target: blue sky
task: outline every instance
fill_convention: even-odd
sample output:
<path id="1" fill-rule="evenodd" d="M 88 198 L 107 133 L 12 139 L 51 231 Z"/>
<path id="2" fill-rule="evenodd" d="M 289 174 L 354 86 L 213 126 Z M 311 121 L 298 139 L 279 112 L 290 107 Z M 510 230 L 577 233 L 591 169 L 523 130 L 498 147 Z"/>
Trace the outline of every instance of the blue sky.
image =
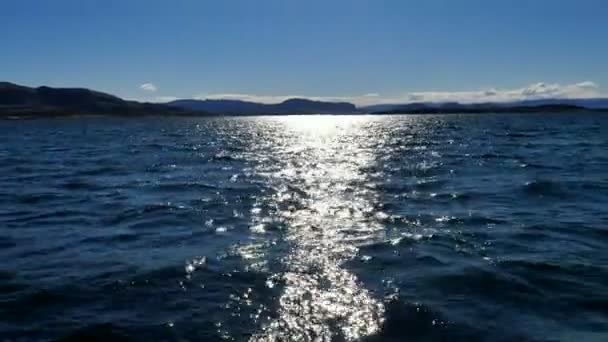
<path id="1" fill-rule="evenodd" d="M 442 0 L 352 0 L 348 1 L 246 0 L 239 1 L 169 0 L 0 0 L 0 79 L 28 85 L 81 86 L 109 92 L 126 98 L 156 100 L 178 97 L 234 97 L 272 102 L 291 96 L 352 100 L 358 103 L 443 99 L 479 100 L 544 96 L 595 96 L 604 94 L 602 86 L 608 86 L 608 1 L 604 0 Z"/>

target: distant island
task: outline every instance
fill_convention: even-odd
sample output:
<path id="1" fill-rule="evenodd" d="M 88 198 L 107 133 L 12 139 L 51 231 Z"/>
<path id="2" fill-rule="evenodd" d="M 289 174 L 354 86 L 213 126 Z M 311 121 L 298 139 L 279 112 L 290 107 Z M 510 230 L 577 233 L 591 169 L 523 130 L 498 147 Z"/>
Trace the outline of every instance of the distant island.
<path id="1" fill-rule="evenodd" d="M 239 116 L 249 115 L 322 114 L 410 114 L 522 113 L 542 113 L 583 111 L 608 112 L 608 99 L 549 99 L 529 100 L 505 103 L 487 103 L 463 104 L 455 102 L 435 103 L 384 104 L 364 107 L 359 107 L 347 102 L 334 102 L 316 101 L 300 98 L 294 98 L 275 104 L 268 104 L 236 100 L 220 99 L 210 99 L 204 100 L 186 99 L 163 103 L 147 103 L 125 100 L 109 94 L 83 88 L 54 88 L 43 86 L 35 88 L 0 81 L 0 118 L 43 117 L 87 115 L 143 116 L 148 115 L 171 116 L 207 116 L 216 115 Z"/>

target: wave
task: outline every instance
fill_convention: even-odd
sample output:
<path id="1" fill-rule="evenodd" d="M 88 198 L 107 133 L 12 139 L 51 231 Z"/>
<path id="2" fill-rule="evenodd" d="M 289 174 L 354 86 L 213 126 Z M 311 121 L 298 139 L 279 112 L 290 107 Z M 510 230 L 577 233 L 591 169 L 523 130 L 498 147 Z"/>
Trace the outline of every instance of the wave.
<path id="1" fill-rule="evenodd" d="M 544 180 L 534 180 L 525 183 L 522 187 L 523 191 L 529 195 L 538 196 L 550 196 L 552 197 L 567 196 L 568 194 L 559 182 L 556 182 Z"/>

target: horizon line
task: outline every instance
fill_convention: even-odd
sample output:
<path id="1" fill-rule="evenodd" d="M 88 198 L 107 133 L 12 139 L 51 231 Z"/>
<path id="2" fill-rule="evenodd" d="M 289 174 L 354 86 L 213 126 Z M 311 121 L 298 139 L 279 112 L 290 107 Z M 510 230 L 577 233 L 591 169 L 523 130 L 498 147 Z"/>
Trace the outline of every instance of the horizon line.
<path id="1" fill-rule="evenodd" d="M 151 82 L 145 82 L 138 86 L 141 91 L 147 93 L 149 96 L 132 97 L 122 96 L 114 92 L 90 87 L 74 87 L 52 86 L 56 88 L 80 88 L 103 92 L 130 101 L 134 101 L 160 104 L 180 100 L 230 100 L 272 105 L 282 103 L 288 100 L 297 99 L 324 102 L 338 103 L 342 102 L 352 104 L 359 108 L 371 106 L 392 105 L 403 105 L 419 103 L 454 103 L 465 104 L 502 103 L 542 100 L 570 100 L 601 99 L 608 98 L 608 94 L 604 94 L 598 84 L 592 81 L 581 81 L 581 82 L 566 84 L 538 82 L 518 88 L 493 88 L 463 91 L 422 91 L 406 92 L 401 95 L 384 96 L 379 93 L 369 93 L 361 95 L 341 96 L 276 95 L 263 95 L 234 92 L 214 93 L 200 93 L 189 96 L 172 96 L 156 94 L 162 92 L 162 88 Z M 6 83 L 33 88 L 48 86 L 49 85 L 34 86 L 5 81 Z"/>

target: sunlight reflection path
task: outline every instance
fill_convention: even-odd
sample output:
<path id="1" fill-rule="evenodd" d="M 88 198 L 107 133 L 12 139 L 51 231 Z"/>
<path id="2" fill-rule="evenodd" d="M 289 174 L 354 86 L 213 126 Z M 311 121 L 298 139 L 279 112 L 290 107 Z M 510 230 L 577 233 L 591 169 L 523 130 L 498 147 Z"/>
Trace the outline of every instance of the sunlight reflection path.
<path id="1" fill-rule="evenodd" d="M 353 340 L 376 333 L 382 326 L 384 308 L 382 302 L 375 299 L 370 292 L 363 287 L 354 275 L 342 267 L 343 263 L 357 256 L 359 244 L 382 238 L 383 228 L 377 219 L 378 211 L 374 184 L 366 171 L 375 164 L 374 150 L 369 144 L 369 132 L 364 129 L 366 118 L 316 117 L 289 117 L 280 119 L 285 131 L 271 142 L 275 145 L 275 159 L 280 160 L 280 164 L 258 170 L 276 187 L 277 192 L 271 199 L 278 209 L 277 213 L 286 223 L 284 238 L 290 245 L 289 253 L 283 259 L 284 271 L 272 278 L 279 279 L 285 285 L 279 301 L 278 317 L 263 325 L 260 332 L 252 337 L 251 341 L 328 341 L 336 339 Z"/>

